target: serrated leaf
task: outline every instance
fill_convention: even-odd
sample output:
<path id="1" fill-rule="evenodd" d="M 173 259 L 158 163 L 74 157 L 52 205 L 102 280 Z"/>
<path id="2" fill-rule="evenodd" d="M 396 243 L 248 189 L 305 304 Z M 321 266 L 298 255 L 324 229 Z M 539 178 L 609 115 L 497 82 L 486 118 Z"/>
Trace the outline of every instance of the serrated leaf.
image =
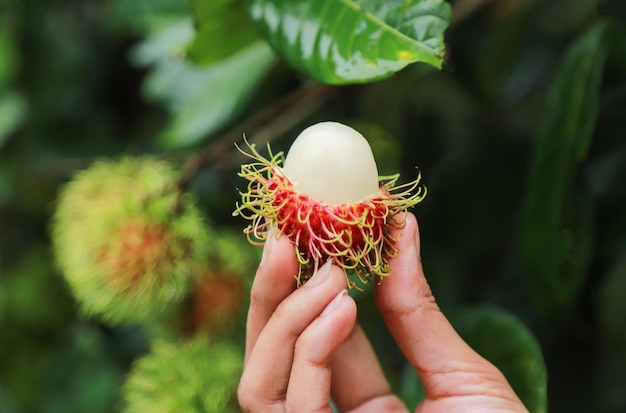
<path id="1" fill-rule="evenodd" d="M 531 175 L 524 207 L 523 250 L 530 273 L 531 294 L 538 310 L 548 312 L 556 307 L 566 305 L 576 297 L 582 287 L 591 250 L 590 243 L 593 226 L 593 203 L 589 197 L 574 191 L 574 173 L 577 166 L 584 158 L 591 139 L 598 112 L 600 84 L 608 50 L 605 34 L 610 26 L 604 22 L 594 26 L 573 44 L 565 55 L 547 96 L 546 113 L 537 136 L 531 159 Z"/>
<path id="2" fill-rule="evenodd" d="M 452 317 L 452 323 L 461 336 L 473 349 L 500 369 L 512 387 L 531 413 L 545 413 L 547 409 L 547 372 L 540 345 L 530 330 L 514 316 L 498 308 L 489 306 L 483 306 L 463 310 L 457 317 Z"/>
<path id="3" fill-rule="evenodd" d="M 422 62 L 441 68 L 445 50 L 443 35 L 450 21 L 450 6 L 442 0 L 362 0 L 358 1 L 344 0 L 321 0 L 315 1 L 293 0 L 250 0 L 249 5 L 250 14 L 270 43 L 287 62 L 306 75 L 321 82 L 332 84 L 363 83 L 387 77 L 412 63 Z"/>
<path id="4" fill-rule="evenodd" d="M 196 29 L 196 34 L 187 51 L 187 56 L 189 60 L 198 65 L 209 65 L 231 56 L 260 38 L 258 31 L 248 16 L 244 2 L 240 0 L 190 0 L 189 3 L 191 8 Z"/>

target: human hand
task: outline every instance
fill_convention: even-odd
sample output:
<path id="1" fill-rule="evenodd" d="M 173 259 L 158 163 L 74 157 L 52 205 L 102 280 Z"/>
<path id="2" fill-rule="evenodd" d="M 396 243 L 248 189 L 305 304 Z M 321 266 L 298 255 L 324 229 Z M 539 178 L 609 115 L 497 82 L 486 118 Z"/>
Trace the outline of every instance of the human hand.
<path id="1" fill-rule="evenodd" d="M 245 363 L 238 393 L 239 402 L 244 412 L 330 412 L 331 395 L 340 412 L 408 412 L 398 397 L 393 395 L 369 341 L 356 322 L 356 304 L 345 292 L 345 276 L 341 268 L 325 263 L 314 279 L 296 290 L 294 277 L 298 269 L 293 247 L 287 239 L 269 237 L 253 284 L 247 326 Z M 402 351 L 416 370 L 424 387 L 426 397 L 417 409 L 418 413 L 439 412 L 528 412 L 499 370 L 475 352 L 459 337 L 436 304 L 423 273 L 419 252 L 419 234 L 415 217 L 408 213 L 405 229 L 393 231 L 401 254 L 389 261 L 392 275 L 376 286 L 376 300 L 379 310 Z"/>

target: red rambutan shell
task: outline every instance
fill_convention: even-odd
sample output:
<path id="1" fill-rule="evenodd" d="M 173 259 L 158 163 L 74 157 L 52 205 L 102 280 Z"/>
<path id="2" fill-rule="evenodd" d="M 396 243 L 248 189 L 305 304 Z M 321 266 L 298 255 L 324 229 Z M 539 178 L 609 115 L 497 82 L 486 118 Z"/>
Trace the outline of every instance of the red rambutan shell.
<path id="1" fill-rule="evenodd" d="M 252 221 L 244 231 L 252 244 L 260 244 L 267 238 L 270 228 L 275 227 L 280 235 L 286 236 L 294 243 L 301 269 L 298 279 L 299 284 L 307 281 L 326 260 L 331 259 L 345 270 L 354 272 L 364 284 L 374 277 L 381 279 L 389 275 L 388 259 L 396 255 L 395 239 L 391 237 L 388 226 L 403 227 L 407 208 L 420 202 L 426 194 L 425 187 L 420 185 L 420 177 L 407 184 L 395 186 L 398 175 L 379 178 L 382 183 L 378 194 L 360 202 L 332 205 L 312 199 L 307 195 L 297 192 L 292 184 L 279 167 L 284 159 L 282 152 L 268 159 L 258 153 L 253 145 L 248 145 L 252 153 L 243 152 L 256 161 L 242 166 L 240 175 L 249 181 L 247 192 L 241 192 L 242 200 L 234 213 Z M 357 284 L 348 278 L 348 284 L 351 288 Z"/>

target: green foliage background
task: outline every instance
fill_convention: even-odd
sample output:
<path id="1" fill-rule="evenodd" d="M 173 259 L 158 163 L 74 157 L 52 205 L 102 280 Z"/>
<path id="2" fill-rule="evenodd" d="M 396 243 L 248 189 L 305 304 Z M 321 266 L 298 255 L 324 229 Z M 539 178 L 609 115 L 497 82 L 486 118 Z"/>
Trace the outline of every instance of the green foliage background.
<path id="1" fill-rule="evenodd" d="M 381 6 L 400 2 L 352 1 L 108 0 L 11 0 L 0 3 L 0 412 L 115 412 L 121 410 L 121 387 L 135 362 L 150 351 L 150 332 L 142 325 L 111 326 L 82 316 L 52 258 L 49 223 L 61 185 L 98 158 L 151 154 L 169 160 L 190 178 L 189 185 L 207 218 L 224 234 L 242 230 L 245 223 L 231 216 L 240 182 L 235 175 L 242 160 L 233 145 L 244 133 L 254 142 L 272 141 L 274 151 L 285 150 L 300 130 L 316 121 L 335 120 L 350 124 L 369 137 L 383 175 L 399 171 L 409 180 L 418 165 L 430 194 L 414 211 L 420 223 L 424 267 L 438 302 L 468 342 L 503 370 L 531 411 L 616 413 L 626 411 L 626 154 L 626 9 L 620 0 L 451 0 L 452 22 L 445 34 L 446 54 L 439 41 L 449 10 L 438 1 L 411 1 L 412 6 L 397 15 Z M 376 312 L 370 292 L 357 295 L 360 321 L 370 336 L 396 389 L 410 406 L 420 401 L 419 383 L 395 347 Z M 424 11 L 432 17 L 425 32 L 416 29 Z M 336 53 L 324 48 L 324 36 L 337 42 Z M 241 345 L 241 328 L 228 339 Z M 361 14 L 355 3 L 369 12 L 364 22 Z M 380 49 L 364 40 L 374 37 Z M 362 23 L 364 32 L 352 30 Z"/>

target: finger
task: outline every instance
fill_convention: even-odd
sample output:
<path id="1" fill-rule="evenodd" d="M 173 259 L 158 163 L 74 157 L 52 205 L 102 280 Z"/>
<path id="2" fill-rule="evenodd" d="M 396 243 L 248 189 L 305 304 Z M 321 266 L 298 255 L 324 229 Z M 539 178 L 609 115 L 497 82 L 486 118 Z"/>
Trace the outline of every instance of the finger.
<path id="1" fill-rule="evenodd" d="M 330 260 L 320 268 L 317 274 L 302 287 L 293 292 L 278 306 L 259 335 L 249 357 L 243 373 L 239 389 L 240 402 L 243 406 L 271 406 L 285 399 L 286 392 L 294 357 L 294 351 L 296 340 L 339 292 L 345 289 L 345 274 L 339 267 L 331 265 Z"/>
<path id="2" fill-rule="evenodd" d="M 312 412 L 324 411 L 329 408 L 331 384 L 331 360 L 334 354 L 350 333 L 356 323 L 356 305 L 353 299 L 343 290 L 329 303 L 322 313 L 301 335 L 296 342 L 293 367 L 291 373 L 286 398 L 287 410 L 295 412 Z"/>
<path id="3" fill-rule="evenodd" d="M 407 411 L 401 401 L 391 393 L 391 389 L 372 346 L 360 326 L 356 325 L 347 339 L 337 351 L 331 365 L 332 371 L 332 391 L 333 399 L 339 411 L 354 411 L 360 407 L 373 409 L 373 403 L 379 403 L 384 400 L 386 404 L 384 410 L 371 410 L 369 411 L 402 412 Z"/>
<path id="4" fill-rule="evenodd" d="M 299 267 L 293 246 L 287 237 L 276 238 L 274 233 L 270 232 L 264 246 L 262 258 L 255 277 L 251 291 L 250 306 L 247 319 L 246 338 L 245 365 L 260 333 L 277 307 L 296 287 L 295 277 Z"/>
<path id="5" fill-rule="evenodd" d="M 420 258 L 419 233 L 416 218 L 408 212 L 404 230 L 394 230 L 393 234 L 398 240 L 399 255 L 390 260 L 391 275 L 382 282 L 376 289 L 377 306 L 401 349 L 420 376 L 428 398 L 448 396 L 463 391 L 463 386 L 459 386 L 459 372 L 466 373 L 485 380 L 495 380 L 508 386 L 505 379 L 497 369 L 471 349 L 456 332 L 438 307 L 424 276 Z M 469 383 L 467 374 L 462 382 Z M 453 381 L 449 373 L 455 373 Z"/>

